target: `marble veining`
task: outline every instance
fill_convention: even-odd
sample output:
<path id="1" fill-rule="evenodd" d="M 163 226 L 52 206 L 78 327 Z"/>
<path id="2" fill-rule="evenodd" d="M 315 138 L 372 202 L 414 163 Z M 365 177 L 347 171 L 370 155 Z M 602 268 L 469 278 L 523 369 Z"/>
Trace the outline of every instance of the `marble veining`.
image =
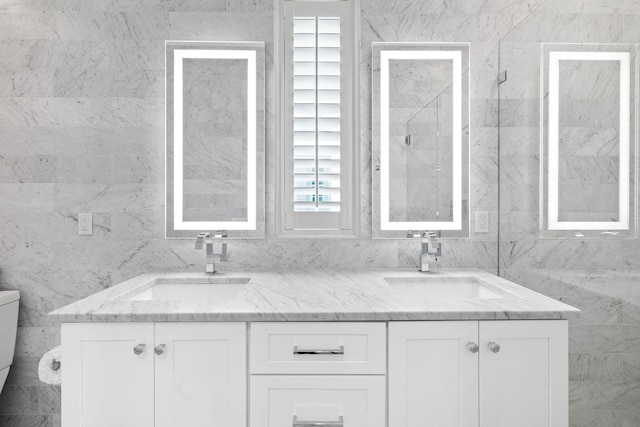
<path id="1" fill-rule="evenodd" d="M 243 272 L 221 273 L 211 276 L 192 272 L 146 273 L 50 313 L 52 317 L 61 322 L 165 321 L 354 321 L 510 319 L 563 319 L 574 317 L 579 310 L 481 270 L 471 269 L 446 269 L 426 275 L 412 270 L 351 271 L 330 271 L 308 270 L 281 272 Z M 385 281 L 388 277 L 408 279 L 478 279 L 503 297 L 492 299 L 440 298 L 416 300 L 405 297 Z M 184 300 L 149 301 L 130 300 L 133 296 L 160 282 L 182 283 L 192 281 L 204 282 L 240 278 L 251 278 L 244 288 L 234 297 L 217 302 L 209 300 L 188 301 Z"/>

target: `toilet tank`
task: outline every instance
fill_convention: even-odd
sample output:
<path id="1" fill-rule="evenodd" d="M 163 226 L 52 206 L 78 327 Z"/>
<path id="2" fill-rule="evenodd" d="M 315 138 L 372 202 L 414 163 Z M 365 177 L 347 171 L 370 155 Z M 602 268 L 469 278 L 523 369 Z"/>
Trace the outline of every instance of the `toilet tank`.
<path id="1" fill-rule="evenodd" d="M 0 370 L 10 366 L 13 360 L 16 338 L 18 314 L 19 296 L 19 291 L 0 291 Z"/>

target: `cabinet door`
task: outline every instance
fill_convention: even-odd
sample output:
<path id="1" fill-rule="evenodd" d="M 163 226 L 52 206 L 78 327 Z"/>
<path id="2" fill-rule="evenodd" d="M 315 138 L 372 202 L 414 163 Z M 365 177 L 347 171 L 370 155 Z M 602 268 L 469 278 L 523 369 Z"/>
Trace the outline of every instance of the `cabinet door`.
<path id="1" fill-rule="evenodd" d="M 480 392 L 481 400 L 480 427 L 566 427 L 568 423 L 568 361 L 567 322 L 562 320 L 537 321 L 480 321 Z M 490 348 L 490 342 L 499 345 Z"/>
<path id="2" fill-rule="evenodd" d="M 246 323 L 208 323 L 185 322 L 181 323 L 155 323 L 155 348 L 160 354 L 156 356 L 156 384 L 155 388 L 156 400 L 156 427 L 203 427 L 207 426 L 246 427 Z"/>
<path id="3" fill-rule="evenodd" d="M 90 324 L 62 324 L 62 355 L 63 359 L 62 378 L 62 425 L 66 427 L 154 427 L 154 396 L 153 323 L 114 323 L 108 324 L 92 323 Z"/>
<path id="4" fill-rule="evenodd" d="M 478 425 L 478 351 L 472 346 L 478 342 L 478 321 L 439 321 L 437 322 L 389 322 L 389 427 L 473 427 Z"/>
<path id="5" fill-rule="evenodd" d="M 251 380 L 251 427 L 308 427 L 312 426 L 351 427 L 385 427 L 385 376 L 280 376 L 252 375 Z"/>

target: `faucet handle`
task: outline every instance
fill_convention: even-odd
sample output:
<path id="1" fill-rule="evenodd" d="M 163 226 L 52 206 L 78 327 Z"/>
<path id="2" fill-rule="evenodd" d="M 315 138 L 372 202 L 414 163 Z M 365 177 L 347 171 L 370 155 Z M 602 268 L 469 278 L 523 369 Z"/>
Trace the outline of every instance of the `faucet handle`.
<path id="1" fill-rule="evenodd" d="M 202 249 L 202 244 L 204 243 L 204 239 L 209 238 L 211 238 L 211 233 L 210 233 L 203 232 L 198 234 L 198 237 L 196 237 L 196 249 Z"/>

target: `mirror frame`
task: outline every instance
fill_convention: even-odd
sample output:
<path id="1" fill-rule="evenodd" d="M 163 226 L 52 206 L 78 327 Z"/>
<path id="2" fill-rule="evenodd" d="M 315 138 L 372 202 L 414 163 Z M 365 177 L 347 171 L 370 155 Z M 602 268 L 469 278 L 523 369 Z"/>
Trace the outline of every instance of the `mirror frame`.
<path id="1" fill-rule="evenodd" d="M 636 194 L 637 160 L 635 154 L 637 150 L 637 143 L 635 117 L 638 99 L 636 92 L 636 47 L 631 45 L 564 44 L 545 43 L 541 45 L 541 90 L 540 199 L 540 238 L 592 238 L 635 237 L 637 228 L 636 223 Z M 620 65 L 619 108 L 619 130 L 618 155 L 620 160 L 618 174 L 618 221 L 561 221 L 559 208 L 560 144 L 560 103 L 559 94 L 561 85 L 559 67 L 560 61 L 617 61 Z"/>
<path id="2" fill-rule="evenodd" d="M 265 111 L 264 106 L 265 78 L 265 42 L 209 42 L 187 41 L 165 41 L 166 77 L 165 103 L 166 107 L 165 138 L 166 170 L 166 181 L 165 185 L 166 197 L 165 222 L 166 238 L 193 238 L 201 231 L 211 231 L 226 230 L 229 238 L 264 238 L 264 181 Z M 247 61 L 247 205 L 247 221 L 184 221 L 183 216 L 183 83 L 183 59 L 242 59 Z"/>
<path id="3" fill-rule="evenodd" d="M 469 238 L 469 218 L 468 211 L 469 201 L 462 201 L 463 191 L 469 194 L 470 182 L 463 179 L 463 167 L 469 171 L 470 164 L 470 43 L 401 43 L 373 42 L 372 47 L 372 119 L 373 129 L 372 160 L 372 238 L 406 238 L 408 230 L 423 230 L 453 232 L 440 235 L 444 238 Z M 449 221 L 390 221 L 389 189 L 389 61 L 393 59 L 450 59 L 453 63 L 453 107 L 454 111 L 452 135 L 453 147 L 452 173 L 453 177 L 453 219 Z M 466 103 L 463 98 L 463 89 L 465 82 L 468 89 Z M 469 66 L 465 79 L 462 65 L 465 61 Z M 466 135 L 464 134 L 463 118 L 467 118 Z M 466 164 L 463 160 L 466 153 Z"/>

